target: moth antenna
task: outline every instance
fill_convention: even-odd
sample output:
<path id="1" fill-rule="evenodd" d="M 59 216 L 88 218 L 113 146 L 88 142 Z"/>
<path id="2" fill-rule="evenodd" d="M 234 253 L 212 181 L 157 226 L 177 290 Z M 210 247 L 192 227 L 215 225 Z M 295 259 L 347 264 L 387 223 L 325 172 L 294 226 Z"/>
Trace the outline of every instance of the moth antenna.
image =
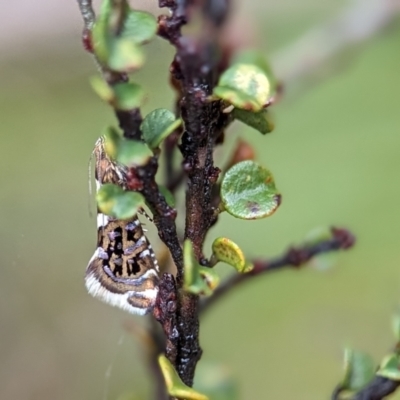
<path id="1" fill-rule="evenodd" d="M 147 213 L 143 208 L 141 208 L 137 211 L 142 215 L 144 215 L 147 219 L 148 220 L 151 222 L 155 222 L 153 220 Z"/>
<path id="2" fill-rule="evenodd" d="M 93 150 L 90 156 L 88 166 L 88 187 L 89 191 L 88 206 L 89 215 L 92 219 L 93 216 L 92 205 L 91 201 L 93 192 L 92 189 L 92 181 L 91 177 L 92 173 L 92 163 L 94 152 L 94 150 Z"/>

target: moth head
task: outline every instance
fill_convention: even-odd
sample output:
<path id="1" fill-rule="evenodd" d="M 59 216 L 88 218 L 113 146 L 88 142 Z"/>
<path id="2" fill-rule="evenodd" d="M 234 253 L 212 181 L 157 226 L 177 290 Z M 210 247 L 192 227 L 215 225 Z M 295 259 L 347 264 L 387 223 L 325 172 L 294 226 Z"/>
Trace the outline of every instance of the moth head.
<path id="1" fill-rule="evenodd" d="M 104 136 L 100 136 L 97 140 L 91 155 L 91 159 L 95 156 L 95 175 L 97 190 L 102 184 L 109 183 L 117 184 L 125 188 L 126 184 L 127 174 L 127 167 L 119 163 L 115 160 L 112 157 L 107 151 L 107 138 Z M 91 165 L 90 167 L 89 167 L 91 172 Z"/>

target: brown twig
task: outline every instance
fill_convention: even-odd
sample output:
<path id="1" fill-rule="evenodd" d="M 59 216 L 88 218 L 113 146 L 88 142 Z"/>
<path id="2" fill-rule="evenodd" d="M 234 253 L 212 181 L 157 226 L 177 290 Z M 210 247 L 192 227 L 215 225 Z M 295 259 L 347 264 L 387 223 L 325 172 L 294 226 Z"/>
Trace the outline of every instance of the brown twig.
<path id="1" fill-rule="evenodd" d="M 159 287 L 159 292 L 153 314 L 157 321 L 159 321 L 164 331 L 166 339 L 165 348 L 165 354 L 171 363 L 175 363 L 177 355 L 178 347 L 177 348 L 179 332 L 176 319 L 176 314 L 178 297 L 176 287 L 175 279 L 171 274 L 165 273 Z M 164 350 L 162 347 L 159 352 Z"/>
<path id="2" fill-rule="evenodd" d="M 183 0 L 179 1 L 167 0 L 159 0 L 160 7 L 169 7 L 172 15 L 159 17 L 159 35 L 175 46 L 177 51 L 170 70 L 174 79 L 180 83 L 180 94 L 179 113 L 184 122 L 184 131 L 182 136 L 180 149 L 183 157 L 183 165 L 187 178 L 185 232 L 184 237 L 192 242 L 195 256 L 201 263 L 204 258 L 202 249 L 205 237 L 211 225 L 215 213 L 211 204 L 212 188 L 220 171 L 213 165 L 213 154 L 216 132 L 221 111 L 218 103 L 208 101 L 217 79 L 218 60 L 215 55 L 218 54 L 217 43 L 218 28 L 226 18 L 229 1 L 215 1 L 207 2 Z M 178 320 L 179 332 L 178 353 L 175 366 L 182 380 L 188 385 L 192 385 L 195 368 L 202 352 L 199 342 L 198 297 L 180 290 L 178 310 Z M 202 30 L 189 36 L 182 36 L 181 27 L 189 21 L 191 14 L 202 15 Z M 182 288 L 183 280 L 183 271 L 178 270 L 177 279 L 178 290 Z"/>
<path id="3" fill-rule="evenodd" d="M 168 248 L 175 263 L 178 273 L 183 273 L 183 258 L 182 249 L 178 237 L 175 224 L 176 210 L 168 205 L 155 180 L 155 176 L 158 169 L 158 158 L 153 156 L 146 166 L 131 168 L 128 179 L 131 183 L 133 180 L 132 186 L 137 185 L 137 190 L 142 193 L 153 212 L 153 219 L 158 231 L 159 236 Z"/>
<path id="4" fill-rule="evenodd" d="M 232 289 L 248 281 L 257 276 L 274 271 L 280 270 L 284 268 L 299 268 L 304 265 L 316 255 L 332 251 L 348 249 L 353 246 L 355 239 L 353 235 L 348 231 L 343 229 L 331 228 L 332 238 L 328 240 L 321 241 L 312 245 L 307 245 L 300 247 L 292 247 L 282 255 L 272 260 L 257 260 L 253 261 L 254 269 L 246 274 L 236 274 L 229 278 L 216 289 L 211 297 L 204 299 L 200 306 L 200 312 L 203 313 L 218 300 L 232 291 Z"/>

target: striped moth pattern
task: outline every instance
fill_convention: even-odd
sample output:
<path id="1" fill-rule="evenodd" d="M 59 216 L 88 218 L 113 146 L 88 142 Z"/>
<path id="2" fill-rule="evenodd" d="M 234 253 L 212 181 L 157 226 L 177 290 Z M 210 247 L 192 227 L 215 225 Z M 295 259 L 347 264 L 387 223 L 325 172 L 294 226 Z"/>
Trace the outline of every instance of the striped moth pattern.
<path id="1" fill-rule="evenodd" d="M 126 220 L 119 220 L 106 215 L 98 209 L 97 216 L 97 247 L 87 267 L 85 277 L 85 284 L 89 294 L 113 306 L 118 307 L 133 314 L 144 315 L 153 309 L 158 291 L 159 269 L 157 261 L 151 246 L 143 232 L 141 223 L 136 215 Z M 128 168 L 114 160 L 107 154 L 105 147 L 106 138 L 101 137 L 97 140 L 93 152 L 95 159 L 95 170 L 96 190 L 98 191 L 103 184 L 111 183 L 116 184 L 126 189 L 127 176 Z"/>

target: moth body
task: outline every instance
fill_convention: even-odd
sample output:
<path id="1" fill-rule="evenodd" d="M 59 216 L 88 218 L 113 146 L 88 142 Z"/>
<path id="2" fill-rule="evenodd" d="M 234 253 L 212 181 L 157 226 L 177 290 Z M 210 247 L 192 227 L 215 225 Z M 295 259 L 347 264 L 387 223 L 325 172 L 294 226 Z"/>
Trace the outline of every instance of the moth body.
<path id="1" fill-rule="evenodd" d="M 86 288 L 91 295 L 109 304 L 120 308 L 131 313 L 143 315 L 151 311 L 154 306 L 158 291 L 159 269 L 155 255 L 143 231 L 141 223 L 136 215 L 126 220 L 120 220 L 106 215 L 98 210 L 97 219 L 98 238 L 96 250 L 90 260 L 86 270 L 85 281 Z M 105 140 L 102 136 L 97 141 L 93 152 L 95 156 L 95 168 L 96 190 L 100 189 L 103 184 L 110 183 L 116 184 L 126 189 L 127 168 L 110 158 L 105 150 Z"/>

